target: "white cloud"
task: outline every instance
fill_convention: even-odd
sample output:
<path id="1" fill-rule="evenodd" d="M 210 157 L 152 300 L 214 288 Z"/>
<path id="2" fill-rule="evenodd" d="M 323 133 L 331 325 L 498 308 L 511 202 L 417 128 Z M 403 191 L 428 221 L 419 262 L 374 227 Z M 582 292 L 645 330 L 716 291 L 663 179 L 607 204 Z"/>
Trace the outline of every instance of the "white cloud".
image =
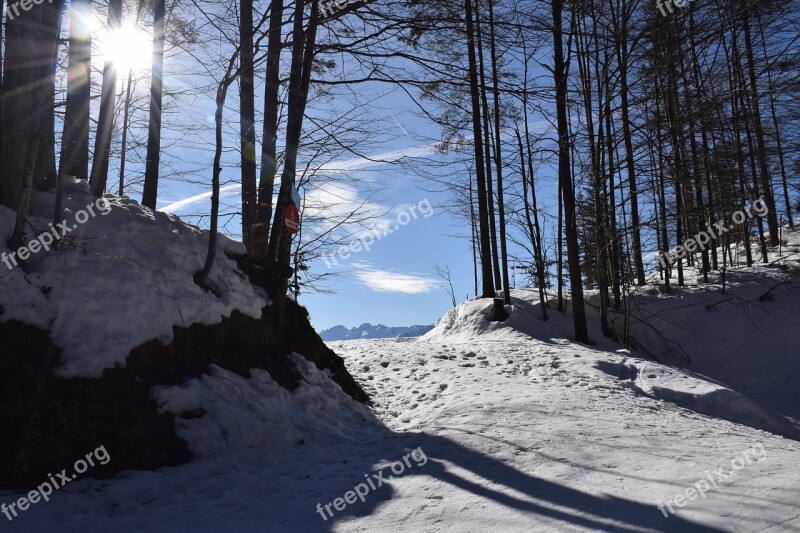
<path id="1" fill-rule="evenodd" d="M 192 204 L 211 198 L 213 192 L 209 191 L 204 193 L 198 194 L 172 203 L 162 207 L 159 210 L 166 213 L 174 213 L 179 211 L 185 207 Z M 234 193 L 238 193 L 241 189 L 241 184 L 232 184 L 220 188 L 220 197 L 232 196 Z"/>
<path id="2" fill-rule="evenodd" d="M 340 171 L 353 170 L 376 164 L 376 161 L 394 161 L 406 158 L 423 157 L 436 154 L 436 147 L 438 143 L 429 143 L 424 145 L 403 148 L 378 154 L 371 155 L 367 158 L 357 157 L 345 160 L 334 161 L 325 164 L 320 167 L 319 171 Z"/>
<path id="3" fill-rule="evenodd" d="M 340 172 L 362 168 L 372 164 L 376 161 L 391 161 L 408 157 L 420 157 L 435 154 L 435 143 L 430 143 L 425 145 L 400 149 L 370 156 L 366 159 L 361 157 L 327 163 L 319 168 L 319 172 Z M 169 204 L 160 208 L 160 212 L 175 213 L 192 204 L 209 199 L 213 193 L 208 191 Z M 339 211 L 345 211 L 352 205 L 358 203 L 358 198 L 340 198 L 341 190 L 335 192 L 322 190 L 321 197 L 328 196 L 334 198 L 334 203 L 324 205 L 341 205 Z M 241 184 L 232 184 L 220 188 L 220 197 L 232 196 L 241 191 Z M 280 184 L 280 176 L 276 176 L 275 185 Z M 350 206 L 345 202 L 350 201 Z"/>
<path id="4" fill-rule="evenodd" d="M 413 294 L 417 294 L 429 292 L 437 287 L 439 283 L 437 280 L 427 277 L 411 274 L 403 274 L 370 268 L 361 268 L 354 273 L 359 282 L 375 292 Z"/>

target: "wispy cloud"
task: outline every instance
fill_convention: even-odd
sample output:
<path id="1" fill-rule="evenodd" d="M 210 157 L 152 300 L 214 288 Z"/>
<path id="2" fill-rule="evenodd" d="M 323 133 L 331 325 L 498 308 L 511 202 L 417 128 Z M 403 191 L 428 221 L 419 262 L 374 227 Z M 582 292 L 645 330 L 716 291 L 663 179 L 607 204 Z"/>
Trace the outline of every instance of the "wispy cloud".
<path id="1" fill-rule="evenodd" d="M 211 198 L 212 192 L 208 191 L 174 202 L 160 208 L 159 210 L 166 213 L 175 213 L 192 204 Z M 239 193 L 241 190 L 241 184 L 232 184 L 220 188 L 220 197 L 232 196 L 235 193 Z"/>
<path id="2" fill-rule="evenodd" d="M 412 274 L 402 274 L 385 270 L 381 270 L 369 267 L 358 266 L 355 275 L 358 280 L 363 285 L 375 292 L 390 293 L 417 294 L 426 293 L 438 287 L 439 281 L 433 278 Z"/>
<path id="3" fill-rule="evenodd" d="M 353 170 L 375 164 L 375 161 L 392 161 L 404 158 L 429 156 L 435 153 L 435 143 L 430 143 L 421 146 L 409 147 L 373 155 L 368 159 L 361 157 L 327 163 L 319 168 L 318 172 L 341 172 Z M 190 205 L 209 199 L 212 194 L 211 190 L 191 196 L 159 208 L 160 211 L 168 213 L 176 213 Z M 226 197 L 233 196 L 241 192 L 241 184 L 232 184 L 220 188 L 220 197 Z M 280 177 L 277 175 L 275 184 L 280 184 Z M 353 202 L 357 202 L 357 198 L 353 198 Z"/>

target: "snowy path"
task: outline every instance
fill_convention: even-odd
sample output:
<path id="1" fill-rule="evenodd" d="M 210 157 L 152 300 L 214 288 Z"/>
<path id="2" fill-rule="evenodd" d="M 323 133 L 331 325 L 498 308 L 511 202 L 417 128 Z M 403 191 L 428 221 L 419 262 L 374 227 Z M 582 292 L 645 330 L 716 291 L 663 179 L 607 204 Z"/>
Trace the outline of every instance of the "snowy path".
<path id="1" fill-rule="evenodd" d="M 153 472 L 125 474 L 112 481 L 80 481 L 56 493 L 49 502 L 36 505 L 10 523 L 0 522 L 1 530 L 62 532 L 151 531 L 159 532 L 388 531 L 526 532 L 531 531 L 800 531 L 800 443 L 748 427 L 707 417 L 646 396 L 631 386 L 634 378 L 658 379 L 659 373 L 648 371 L 648 363 L 618 365 L 628 356 L 572 344 L 564 340 L 540 341 L 521 336 L 449 343 L 402 340 L 349 341 L 333 345 L 376 401 L 374 412 L 379 421 L 358 421 L 351 413 L 320 411 L 327 424 L 314 430 L 308 420 L 298 424 L 305 436 L 302 443 L 283 448 L 252 447 L 201 459 L 190 465 Z M 386 483 L 339 511 L 329 505 L 332 516 L 316 509 L 344 496 L 371 475 L 419 447 L 426 460 L 408 460 L 400 476 L 384 470 Z M 672 503 L 675 514 L 666 518 L 656 506 L 679 495 L 720 468 L 732 475 L 679 507 Z M 311 396 L 310 405 L 322 408 L 324 402 Z M 734 472 L 730 460 L 741 461 L 742 468 Z M 5 493 L 0 501 L 11 501 L 13 497 Z"/>
<path id="2" fill-rule="evenodd" d="M 797 518 L 770 531 L 799 531 L 800 459 L 798 443 L 757 430 L 705 417 L 636 393 L 626 381 L 592 372 L 592 365 L 609 361 L 609 354 L 577 345 L 563 346 L 528 340 L 509 344 L 501 341 L 439 345 L 388 340 L 367 342 L 357 341 L 341 346 L 358 377 L 372 385 L 370 393 L 383 400 L 377 411 L 394 431 L 422 431 L 440 438 L 441 448 L 432 448 L 428 456 L 442 460 L 442 472 L 430 473 L 417 490 L 440 490 L 449 496 L 411 512 L 406 501 L 389 501 L 384 513 L 406 517 L 400 520 L 409 530 L 500 531 L 553 531 L 599 529 L 610 531 L 676 531 L 701 530 L 756 531 L 793 517 Z M 656 506 L 659 501 L 669 500 L 722 466 L 731 471 L 730 461 L 761 442 L 767 456 L 746 466 L 703 497 L 687 503 L 666 519 Z M 389 363 L 382 376 L 370 377 L 376 359 Z M 342 531 L 360 527 L 359 520 L 343 524 Z M 429 360 L 420 354 L 433 351 Z"/>

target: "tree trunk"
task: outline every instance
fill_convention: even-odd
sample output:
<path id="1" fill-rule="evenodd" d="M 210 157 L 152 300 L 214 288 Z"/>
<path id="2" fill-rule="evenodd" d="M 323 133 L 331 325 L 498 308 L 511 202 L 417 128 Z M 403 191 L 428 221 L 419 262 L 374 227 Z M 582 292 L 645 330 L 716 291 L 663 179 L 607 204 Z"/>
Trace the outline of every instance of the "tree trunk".
<path id="1" fill-rule="evenodd" d="M 40 139 L 32 185 L 38 190 L 43 191 L 53 188 L 56 184 L 55 135 L 55 79 L 51 78 L 47 88 L 39 132 Z"/>
<path id="2" fill-rule="evenodd" d="M 286 151 L 279 193 L 268 248 L 268 257 L 282 266 L 289 267 L 291 255 L 291 241 L 286 238 L 287 234 L 283 223 L 284 210 L 291 200 L 293 188 L 295 184 L 297 160 L 314 56 L 317 25 L 319 19 L 318 0 L 312 0 L 308 29 L 303 31 L 304 12 L 305 0 L 296 0 L 295 17 L 293 32 L 292 67 L 291 65 L 287 119 Z M 280 284 L 276 296 L 283 296 L 289 284 Z"/>
<path id="3" fill-rule="evenodd" d="M 506 305 L 511 305 L 506 232 L 506 225 L 503 183 L 502 154 L 500 109 L 499 80 L 497 60 L 494 12 L 494 0 L 488 0 L 489 8 L 490 50 L 492 69 L 495 137 L 495 159 L 497 182 L 497 193 L 499 224 L 500 250 L 500 256 L 503 286 L 504 290 L 504 301 Z"/>
<path id="4" fill-rule="evenodd" d="M 492 265 L 495 289 L 502 286 L 498 248 L 494 193 L 491 152 L 492 148 L 491 133 L 485 75 L 485 67 L 483 49 L 482 25 L 479 0 L 475 0 L 475 23 L 479 81 L 483 116 L 483 144 L 485 152 L 484 161 L 486 168 L 486 181 Z"/>
<path id="5" fill-rule="evenodd" d="M 253 253 L 253 231 L 255 222 L 257 198 L 256 179 L 255 108 L 254 92 L 253 5 L 252 0 L 241 0 L 240 7 L 240 74 L 239 78 L 240 100 L 240 141 L 242 200 L 242 234 L 244 245 L 249 253 Z"/>
<path id="6" fill-rule="evenodd" d="M 274 183 L 277 170 L 277 143 L 279 108 L 279 89 L 280 59 L 282 47 L 282 25 L 284 6 L 283 0 L 272 0 L 270 10 L 270 24 L 266 65 L 266 72 L 264 104 L 264 120 L 262 140 L 261 165 L 258 189 L 258 202 L 256 214 L 253 249 L 254 254 L 266 257 L 272 214 Z"/>
<path id="7" fill-rule="evenodd" d="M 485 170 L 481 137 L 481 113 L 478 75 L 475 42 L 475 32 L 473 14 L 472 0 L 464 0 L 469 68 L 469 78 L 471 97 L 473 136 L 473 142 L 475 149 L 478 213 L 480 233 L 480 240 L 482 283 L 482 298 L 494 298 L 495 294 L 493 279 L 488 221 L 488 205 Z"/>
<path id="8" fill-rule="evenodd" d="M 129 125 L 131 90 L 132 80 L 133 82 L 132 70 L 130 70 L 127 78 L 125 99 L 123 109 L 122 140 L 121 138 L 120 157 L 119 182 L 119 196 L 122 196 L 124 192 L 125 178 L 127 156 L 127 141 Z"/>
<path id="9" fill-rule="evenodd" d="M 768 210 L 766 217 L 770 235 L 770 246 L 778 246 L 779 239 L 778 221 L 767 158 L 765 141 L 760 108 L 760 99 L 757 86 L 754 57 L 749 20 L 750 15 L 749 8 L 745 8 L 745 12 L 742 17 L 745 42 L 745 51 L 747 59 L 750 95 L 752 104 L 752 121 L 755 132 L 758 160 L 760 167 L 760 179 L 763 198 Z"/>
<path id="10" fill-rule="evenodd" d="M 229 86 L 236 79 L 232 74 L 238 53 L 237 49 L 230 61 L 225 75 L 219 84 L 216 97 L 215 126 L 215 149 L 212 176 L 212 189 L 209 240 L 206 258 L 203 268 L 193 276 L 195 283 L 206 290 L 214 293 L 217 297 L 221 297 L 221 291 L 210 279 L 210 274 L 215 260 L 217 247 L 218 235 L 219 192 L 220 186 L 221 160 L 223 145 L 223 112 Z"/>
<path id="11" fill-rule="evenodd" d="M 569 151 L 569 133 L 567 125 L 567 88 L 568 66 L 565 60 L 562 39 L 562 20 L 564 0 L 552 0 L 553 46 L 554 55 L 553 72 L 555 88 L 559 147 L 559 183 L 563 196 L 565 220 L 565 235 L 567 243 L 568 264 L 573 305 L 573 320 L 575 337 L 578 342 L 589 342 L 580 266 L 580 254 L 576 220 L 574 191 L 571 177 Z"/>
<path id="12" fill-rule="evenodd" d="M 150 100 L 145 180 L 142 201 L 142 205 L 154 210 L 156 209 L 158 189 L 160 160 L 162 113 L 163 89 L 163 71 L 165 28 L 165 0 L 154 0 L 154 25 L 152 71 L 150 93 Z"/>
<path id="13" fill-rule="evenodd" d="M 3 64 L 3 92 L 0 101 L 2 108 L 2 144 L 0 152 L 0 203 L 14 210 L 19 209 L 23 190 L 23 177 L 28 156 L 31 132 L 40 132 L 49 119 L 45 116 L 40 118 L 41 114 L 52 111 L 52 101 L 49 94 L 52 88 L 55 60 L 53 48 L 56 43 L 63 0 L 58 0 L 53 3 L 44 3 L 29 11 L 21 11 L 19 15 L 13 16 L 11 11 L 5 13 L 5 36 Z M 43 144 L 41 134 L 38 141 L 47 150 L 55 148 L 43 145 L 51 143 L 51 138 L 45 139 Z M 44 101 L 37 96 L 46 91 Z"/>
<path id="14" fill-rule="evenodd" d="M 617 16 L 614 16 L 614 1 L 610 0 L 609 4 L 612 9 L 612 18 L 615 22 L 615 49 L 617 54 L 620 85 L 620 105 L 623 139 L 625 150 L 625 159 L 628 185 L 630 196 L 631 228 L 634 265 L 638 286 L 645 286 L 646 280 L 642 255 L 640 223 L 633 143 L 629 107 L 628 63 L 629 59 L 628 48 L 628 19 L 627 6 L 625 0 L 621 2 L 619 13 L 620 24 L 616 27 Z"/>
<path id="15" fill-rule="evenodd" d="M 88 180 L 89 158 L 90 105 L 91 79 L 91 29 L 87 22 L 92 15 L 92 0 L 73 0 L 70 9 L 70 34 L 68 58 L 67 93 L 58 176 L 70 175 L 83 180 Z"/>
<path id="16" fill-rule="evenodd" d="M 106 189 L 108 167 L 115 108 L 117 71 L 116 66 L 111 60 L 106 60 L 104 67 L 98 123 L 90 179 L 91 192 L 94 196 L 100 197 Z M 110 0 L 107 25 L 110 32 L 118 31 L 120 27 L 122 10 L 122 0 Z"/>

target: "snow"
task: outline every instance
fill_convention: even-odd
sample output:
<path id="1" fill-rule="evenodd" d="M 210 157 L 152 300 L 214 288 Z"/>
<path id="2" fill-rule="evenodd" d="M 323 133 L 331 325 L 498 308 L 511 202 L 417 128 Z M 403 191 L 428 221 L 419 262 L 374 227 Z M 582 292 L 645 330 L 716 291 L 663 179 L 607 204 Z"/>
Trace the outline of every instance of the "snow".
<path id="1" fill-rule="evenodd" d="M 54 344 L 61 348 L 64 363 L 58 374 L 65 377 L 100 377 L 104 369 L 123 364 L 130 350 L 155 338 L 166 344 L 172 341 L 174 326 L 188 326 L 194 323 L 216 324 L 236 310 L 255 318 L 261 317 L 261 310 L 269 301 L 265 291 L 252 286 L 223 251 L 231 253 L 243 251 L 240 244 L 222 236 L 211 277 L 223 292 L 220 299 L 195 285 L 192 277 L 203 265 L 208 244 L 208 232 L 187 224 L 174 216 L 149 210 L 129 198 L 105 195 L 106 208 L 90 195 L 84 181 L 76 180 L 67 184 L 64 205 L 67 228 L 78 227 L 68 234 L 66 247 L 35 253 L 24 270 L 18 266 L 10 271 L 0 262 L 0 304 L 5 311 L 0 316 L 1 321 L 16 320 L 50 330 Z M 46 230 L 52 220 L 53 192 L 35 193 L 23 243 L 27 243 Z M 0 205 L 0 254 L 10 252 L 5 243 L 13 231 L 15 213 Z M 91 204 L 95 215 L 82 224 L 75 222 L 75 215 Z"/>
<path id="2" fill-rule="evenodd" d="M 784 437 L 797 430 L 792 396 L 797 394 L 796 361 L 800 346 L 793 324 L 800 304 L 788 284 L 769 302 L 750 305 L 770 276 L 783 276 L 788 271 L 758 266 L 731 272 L 729 289 L 741 299 L 705 308 L 722 297 L 712 291 L 689 287 L 666 295 L 649 286 L 642 291 L 641 317 L 659 306 L 670 311 L 669 321 L 654 324 L 665 337 L 682 343 L 692 362 L 690 367 L 668 366 L 603 338 L 595 322 L 589 328 L 594 345 L 571 341 L 571 318 L 552 309 L 549 322 L 539 320 L 537 293 L 515 290 L 508 321 L 490 324 L 486 317 L 492 302 L 474 299 L 450 311 L 425 338 L 341 341 L 331 344 L 376 403 L 369 409 L 351 400 L 317 368 L 295 353 L 293 361 L 304 378 L 293 392 L 281 388 L 263 371 L 253 371 L 248 379 L 218 367 L 178 386 L 154 388 L 153 396 L 162 410 L 178 414 L 194 411 L 197 416 L 178 419 L 178 431 L 198 457 L 191 464 L 149 472 L 124 472 L 112 480 L 76 480 L 7 524 L 0 515 L 3 530 L 26 532 L 253 532 L 496 531 L 500 532 L 607 531 L 621 532 L 690 531 L 800 532 L 800 442 Z M 379 473 L 387 480 L 359 500 L 323 518 L 317 511 Z M 171 223 L 198 248 L 203 239 L 169 216 L 140 214 L 142 224 Z M 85 237 L 86 257 L 115 253 L 99 229 Z M 674 351 L 657 352 L 660 340 L 648 337 L 642 324 L 636 338 L 664 361 L 676 356 Z M 425 454 L 425 462 L 413 462 L 398 475 L 390 469 L 414 450 Z M 126 199 L 112 199 L 114 209 L 148 213 Z M 69 251 L 60 261 L 82 261 L 84 256 Z M 769 395 L 758 395 L 764 383 L 779 387 Z M 0 493 L 0 502 L 12 502 L 17 494 Z M 705 377 L 701 371 L 716 369 L 716 376 Z M 793 270 L 795 257 L 783 259 Z"/>
<path id="3" fill-rule="evenodd" d="M 292 354 L 292 360 L 301 371 L 309 385 L 291 393 L 273 381 L 268 372 L 252 368 L 250 380 L 215 365 L 199 379 L 190 379 L 179 386 L 154 388 L 153 395 L 163 410 L 178 415 L 185 411 L 200 408 L 208 412 L 207 417 L 195 419 L 178 419 L 178 434 L 188 442 L 195 456 L 210 457 L 221 454 L 246 459 L 256 458 L 266 450 L 276 451 L 290 448 L 302 440 L 335 433 L 354 434 L 375 421 L 365 406 L 352 402 L 328 376 L 298 354 Z M 339 416 L 330 419 L 328 414 L 339 412 Z"/>

